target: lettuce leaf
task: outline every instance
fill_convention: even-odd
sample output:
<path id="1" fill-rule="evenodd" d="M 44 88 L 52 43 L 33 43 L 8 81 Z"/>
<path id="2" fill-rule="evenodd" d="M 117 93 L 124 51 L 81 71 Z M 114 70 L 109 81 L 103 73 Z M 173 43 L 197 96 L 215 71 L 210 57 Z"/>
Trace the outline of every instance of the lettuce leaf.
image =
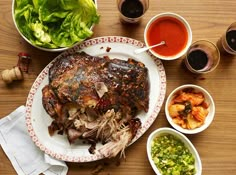
<path id="1" fill-rule="evenodd" d="M 93 0 L 29 0 L 16 0 L 14 18 L 15 16 L 16 23 L 19 29 L 25 37 L 29 39 L 32 43 L 38 46 L 49 48 L 69 47 L 76 43 L 85 39 L 92 36 L 91 25 L 99 23 L 99 16 Z"/>

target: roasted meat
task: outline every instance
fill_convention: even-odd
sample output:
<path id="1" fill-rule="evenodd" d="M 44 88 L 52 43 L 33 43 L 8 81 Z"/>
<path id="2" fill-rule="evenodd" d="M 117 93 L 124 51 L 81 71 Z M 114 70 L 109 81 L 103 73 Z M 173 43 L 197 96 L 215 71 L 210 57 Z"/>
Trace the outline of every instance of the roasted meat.
<path id="1" fill-rule="evenodd" d="M 67 134 L 69 142 L 73 143 L 78 139 L 82 139 L 86 140 L 94 146 L 94 143 L 101 141 L 104 145 L 100 150 L 97 150 L 105 156 L 110 157 L 116 156 L 119 152 L 123 152 L 125 148 L 132 140 L 141 124 L 140 120 L 135 118 L 138 112 L 142 110 L 147 112 L 149 107 L 149 90 L 148 71 L 144 64 L 129 58 L 127 61 L 118 59 L 109 59 L 109 57 L 97 57 L 91 56 L 83 52 L 76 53 L 57 59 L 49 69 L 49 84 L 44 87 L 42 91 L 42 95 L 43 105 L 48 114 L 53 118 L 53 122 L 49 127 L 49 132 L 52 136 L 56 131 L 60 134 Z M 113 147 L 113 149 L 107 149 Z"/>

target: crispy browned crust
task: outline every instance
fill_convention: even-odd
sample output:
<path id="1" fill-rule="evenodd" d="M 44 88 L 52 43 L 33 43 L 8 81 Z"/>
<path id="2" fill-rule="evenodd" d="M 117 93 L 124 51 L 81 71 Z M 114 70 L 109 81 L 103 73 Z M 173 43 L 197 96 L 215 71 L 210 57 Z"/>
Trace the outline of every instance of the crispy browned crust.
<path id="1" fill-rule="evenodd" d="M 127 61 L 116 59 L 111 60 L 107 58 L 94 57 L 82 52 L 62 58 L 55 62 L 53 66 L 50 69 L 49 78 L 51 87 L 57 95 L 59 99 L 62 103 L 71 102 L 76 102 L 80 107 L 84 108 L 98 105 L 100 100 L 95 90 L 95 82 L 104 82 L 108 88 L 108 92 L 104 98 L 108 98 L 110 100 L 111 106 L 117 105 L 128 106 L 133 114 L 138 110 L 143 110 L 147 112 L 149 103 L 149 92 L 148 73 L 146 68 L 143 64 L 132 59 L 128 59 Z"/>

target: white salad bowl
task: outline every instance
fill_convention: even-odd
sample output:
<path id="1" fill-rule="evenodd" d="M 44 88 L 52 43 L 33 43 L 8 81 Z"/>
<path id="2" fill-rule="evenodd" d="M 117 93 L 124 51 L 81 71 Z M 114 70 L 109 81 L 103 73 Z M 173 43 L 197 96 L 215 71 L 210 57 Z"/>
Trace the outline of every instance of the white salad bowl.
<path id="1" fill-rule="evenodd" d="M 14 24 L 17 30 L 23 39 L 31 45 L 34 46 L 34 47 L 44 51 L 55 52 L 61 52 L 73 47 L 79 44 L 83 41 L 89 37 L 81 39 L 80 41 L 76 42 L 73 44 L 69 46 L 65 47 L 59 47 L 59 46 L 56 48 L 49 48 L 38 45 L 37 45 L 34 43 L 30 41 L 30 39 L 21 32 L 20 27 L 21 27 L 23 26 L 18 26 L 16 20 L 15 15 L 16 1 L 18 0 L 13 0 L 12 3 L 12 16 Z M 97 8 L 97 0 L 93 0 L 96 10 Z M 90 28 L 90 31 L 92 31 L 95 25 L 94 23 L 93 23 Z M 34 27 L 39 29 L 38 25 L 37 27 Z M 41 34 L 43 33 L 41 32 L 37 32 Z M 78 28 L 80 27 L 79 25 Z M 44 38 L 46 38 L 45 36 Z"/>
<path id="2" fill-rule="evenodd" d="M 161 173 L 155 164 L 151 154 L 151 149 L 153 142 L 153 140 L 157 137 L 162 136 L 160 135 L 165 135 L 169 134 L 175 136 L 175 137 L 183 142 L 185 147 L 190 151 L 193 156 L 195 160 L 195 164 L 194 164 L 196 172 L 195 175 L 201 175 L 202 173 L 202 165 L 200 157 L 196 149 L 189 139 L 186 136 L 179 132 L 173 129 L 165 127 L 157 129 L 150 134 L 147 141 L 147 153 L 150 164 L 154 171 L 157 175 L 162 175 Z"/>

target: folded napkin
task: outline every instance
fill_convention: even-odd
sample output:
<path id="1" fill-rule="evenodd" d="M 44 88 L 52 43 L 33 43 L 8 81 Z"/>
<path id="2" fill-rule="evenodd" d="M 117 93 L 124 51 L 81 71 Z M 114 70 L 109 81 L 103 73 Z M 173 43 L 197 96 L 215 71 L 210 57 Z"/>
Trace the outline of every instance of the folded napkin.
<path id="1" fill-rule="evenodd" d="M 30 137 L 27 131 L 25 120 L 25 106 L 21 106 L 7 116 L 0 120 L 0 144 L 6 154 L 10 160 L 14 168 L 19 175 L 37 175 L 41 173 L 47 175 L 66 175 L 68 171 L 67 165 L 62 161 L 54 159 L 40 150 L 33 142 Z"/>

